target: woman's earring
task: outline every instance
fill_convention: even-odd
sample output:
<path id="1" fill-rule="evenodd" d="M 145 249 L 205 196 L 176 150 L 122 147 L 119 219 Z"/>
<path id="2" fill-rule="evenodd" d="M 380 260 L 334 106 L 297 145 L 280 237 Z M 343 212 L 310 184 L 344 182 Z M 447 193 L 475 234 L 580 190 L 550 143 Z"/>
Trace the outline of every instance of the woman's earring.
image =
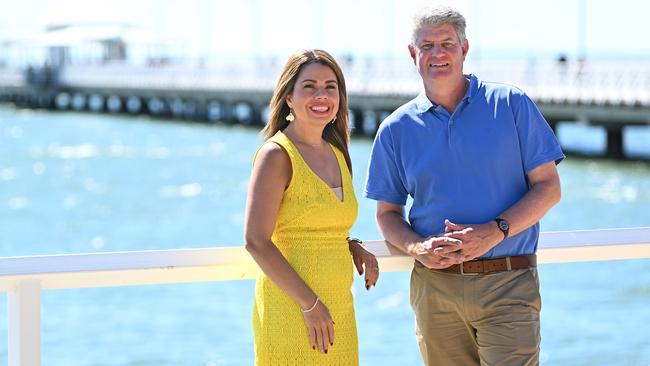
<path id="1" fill-rule="evenodd" d="M 293 115 L 293 111 L 294 110 L 290 109 L 289 114 L 285 117 L 286 121 L 291 122 L 293 122 L 295 120 L 295 116 Z"/>

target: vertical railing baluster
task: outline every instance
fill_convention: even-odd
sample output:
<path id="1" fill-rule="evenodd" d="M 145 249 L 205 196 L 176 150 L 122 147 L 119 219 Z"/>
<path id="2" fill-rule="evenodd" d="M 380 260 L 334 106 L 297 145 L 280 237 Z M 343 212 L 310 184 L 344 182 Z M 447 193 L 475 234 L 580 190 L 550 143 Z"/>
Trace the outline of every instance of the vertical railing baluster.
<path id="1" fill-rule="evenodd" d="M 14 290 L 8 293 L 8 362 L 9 366 L 41 366 L 41 284 L 39 280 L 28 279 L 17 282 Z"/>

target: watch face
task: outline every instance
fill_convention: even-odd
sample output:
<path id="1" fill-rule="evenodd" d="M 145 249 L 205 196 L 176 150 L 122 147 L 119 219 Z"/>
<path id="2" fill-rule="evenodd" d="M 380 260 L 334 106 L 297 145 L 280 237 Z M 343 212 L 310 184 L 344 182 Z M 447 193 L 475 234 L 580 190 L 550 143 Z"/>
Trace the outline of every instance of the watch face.
<path id="1" fill-rule="evenodd" d="M 501 221 L 497 224 L 499 224 L 499 228 L 504 231 L 509 229 L 509 225 L 508 224 L 506 221 Z"/>

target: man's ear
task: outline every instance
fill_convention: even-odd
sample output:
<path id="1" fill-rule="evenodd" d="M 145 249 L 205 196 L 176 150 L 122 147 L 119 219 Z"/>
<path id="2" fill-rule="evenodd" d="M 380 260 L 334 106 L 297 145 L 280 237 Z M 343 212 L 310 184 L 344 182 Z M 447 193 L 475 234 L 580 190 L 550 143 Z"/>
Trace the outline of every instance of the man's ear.
<path id="1" fill-rule="evenodd" d="M 467 39 L 463 42 L 462 51 L 463 49 L 463 59 L 467 56 L 469 48 L 469 43 Z"/>
<path id="2" fill-rule="evenodd" d="M 411 44 L 409 44 L 408 47 L 410 55 L 414 62 L 415 64 L 416 62 L 416 52 L 414 46 Z"/>

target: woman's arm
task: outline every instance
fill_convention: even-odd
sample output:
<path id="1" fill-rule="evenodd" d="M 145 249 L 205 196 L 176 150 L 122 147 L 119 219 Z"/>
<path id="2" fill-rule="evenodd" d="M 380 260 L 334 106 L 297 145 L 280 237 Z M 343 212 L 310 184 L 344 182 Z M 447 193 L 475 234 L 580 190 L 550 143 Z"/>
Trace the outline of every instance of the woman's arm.
<path id="1" fill-rule="evenodd" d="M 333 344 L 334 336 L 333 321 L 327 308 L 319 301 L 317 296 L 290 265 L 271 239 L 284 192 L 290 183 L 292 174 L 291 162 L 285 151 L 278 145 L 274 143 L 267 143 L 262 146 L 256 158 L 252 172 L 248 193 L 245 220 L 245 247 L 266 275 L 287 294 L 298 303 L 301 308 L 308 328 L 312 348 L 318 347 L 321 352 L 327 352 L 328 344 Z"/>

